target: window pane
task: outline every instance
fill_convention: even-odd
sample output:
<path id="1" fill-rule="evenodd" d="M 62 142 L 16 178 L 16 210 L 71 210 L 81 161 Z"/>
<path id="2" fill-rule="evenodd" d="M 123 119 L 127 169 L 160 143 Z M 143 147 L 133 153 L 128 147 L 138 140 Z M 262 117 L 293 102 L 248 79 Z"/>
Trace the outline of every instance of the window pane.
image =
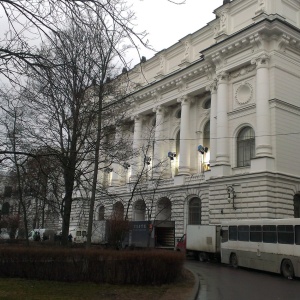
<path id="1" fill-rule="evenodd" d="M 263 242 L 268 243 L 277 243 L 277 236 L 276 225 L 264 225 L 263 228 Z"/>
<path id="2" fill-rule="evenodd" d="M 295 228 L 295 241 L 296 245 L 300 245 L 300 225 L 296 225 Z"/>
<path id="3" fill-rule="evenodd" d="M 237 138 L 237 166 L 240 167 L 245 166 L 249 166 L 252 158 L 255 157 L 255 135 L 253 129 L 250 127 L 244 127 L 246 128 L 242 129 Z"/>
<path id="4" fill-rule="evenodd" d="M 285 244 L 294 244 L 294 229 L 292 225 L 279 225 L 277 226 L 278 236 L 278 243 Z"/>
<path id="5" fill-rule="evenodd" d="M 250 241 L 253 242 L 262 242 L 262 229 L 260 225 L 251 225 L 250 228 Z"/>
<path id="6" fill-rule="evenodd" d="M 238 226 L 238 240 L 241 241 L 249 241 L 249 226 Z"/>
<path id="7" fill-rule="evenodd" d="M 194 198 L 190 200 L 189 205 L 189 224 L 194 225 L 200 225 L 201 223 L 201 200 L 198 198 Z"/>
<path id="8" fill-rule="evenodd" d="M 229 229 L 229 240 L 231 240 L 236 241 L 237 239 L 237 226 L 230 226 Z"/>

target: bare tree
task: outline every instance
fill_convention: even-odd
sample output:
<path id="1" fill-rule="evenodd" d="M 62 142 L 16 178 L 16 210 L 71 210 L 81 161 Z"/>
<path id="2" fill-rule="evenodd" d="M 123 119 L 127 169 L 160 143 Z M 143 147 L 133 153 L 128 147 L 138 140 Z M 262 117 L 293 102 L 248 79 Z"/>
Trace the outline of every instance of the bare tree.
<path id="1" fill-rule="evenodd" d="M 11 82 L 19 82 L 17 76 L 23 75 L 24 68 L 31 67 L 37 72 L 45 63 L 45 57 L 41 55 L 37 48 L 41 40 L 55 36 L 58 37 L 61 28 L 71 19 L 75 23 L 82 28 L 89 28 L 90 24 L 86 19 L 86 15 L 91 13 L 96 14 L 101 14 L 105 13 L 111 21 L 121 27 L 126 38 L 138 49 L 139 44 L 146 44 L 142 41 L 146 33 L 136 33 L 132 25 L 128 20 L 132 20 L 134 16 L 133 12 L 127 4 L 125 0 L 113 0 L 109 1 L 95 0 L 78 0 L 74 1 L 64 0 L 43 0 L 39 1 L 29 0 L 14 1 L 0 0 L 0 8 L 4 15 L 3 17 L 4 23 L 3 29 L 7 31 L 4 37 L 0 39 L 0 74 L 7 77 Z M 50 61 L 47 64 L 48 67 Z"/>
<path id="2" fill-rule="evenodd" d="M 24 193 L 24 183 L 26 171 L 26 165 L 29 156 L 22 153 L 31 153 L 31 146 L 29 140 L 25 138 L 23 130 L 26 126 L 25 109 L 21 99 L 10 94 L 2 94 L 2 102 L 1 109 L 2 111 L 1 126 L 5 135 L 2 138 L 1 147 L 3 154 L 1 157 L 1 166 L 12 174 L 15 174 L 16 188 L 16 192 L 18 196 L 19 206 L 18 211 L 22 213 L 26 236 L 28 236 L 27 212 L 28 202 Z"/>

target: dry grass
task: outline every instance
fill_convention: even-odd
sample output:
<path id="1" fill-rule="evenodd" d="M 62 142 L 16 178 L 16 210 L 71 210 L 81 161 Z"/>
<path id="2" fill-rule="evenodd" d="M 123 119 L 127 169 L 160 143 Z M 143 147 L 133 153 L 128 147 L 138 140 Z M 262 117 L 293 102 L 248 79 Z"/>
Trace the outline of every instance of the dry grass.
<path id="1" fill-rule="evenodd" d="M 31 280 L 8 278 L 0 278 L 0 300 L 17 300 L 21 299 L 32 300 L 80 300 L 87 299 L 92 300 L 96 299 L 107 300 L 177 300 L 185 300 L 189 298 L 193 290 L 194 282 L 193 274 L 186 270 L 185 269 L 184 277 L 180 282 L 168 285 L 154 286 L 111 285 L 105 284 L 79 283 L 69 283 Z"/>

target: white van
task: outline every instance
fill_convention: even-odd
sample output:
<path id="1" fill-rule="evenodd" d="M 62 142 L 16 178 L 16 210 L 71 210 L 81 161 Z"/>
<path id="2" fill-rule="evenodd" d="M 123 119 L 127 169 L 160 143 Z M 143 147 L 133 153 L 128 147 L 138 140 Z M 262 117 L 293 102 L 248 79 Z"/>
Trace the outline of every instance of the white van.
<path id="1" fill-rule="evenodd" d="M 85 243 L 87 240 L 87 229 L 83 227 L 70 227 L 69 230 L 69 236 L 71 233 L 72 237 L 72 242 L 77 243 Z"/>

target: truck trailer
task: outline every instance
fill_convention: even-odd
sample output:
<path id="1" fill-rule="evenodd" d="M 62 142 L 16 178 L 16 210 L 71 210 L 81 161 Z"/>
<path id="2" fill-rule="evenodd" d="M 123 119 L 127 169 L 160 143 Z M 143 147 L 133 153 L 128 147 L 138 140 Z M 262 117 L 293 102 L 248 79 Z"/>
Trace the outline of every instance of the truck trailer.
<path id="1" fill-rule="evenodd" d="M 176 250 L 185 252 L 188 256 L 190 254 L 201 261 L 205 261 L 209 259 L 220 259 L 220 237 L 221 225 L 187 225 L 186 233 L 178 242 L 176 246 Z"/>

